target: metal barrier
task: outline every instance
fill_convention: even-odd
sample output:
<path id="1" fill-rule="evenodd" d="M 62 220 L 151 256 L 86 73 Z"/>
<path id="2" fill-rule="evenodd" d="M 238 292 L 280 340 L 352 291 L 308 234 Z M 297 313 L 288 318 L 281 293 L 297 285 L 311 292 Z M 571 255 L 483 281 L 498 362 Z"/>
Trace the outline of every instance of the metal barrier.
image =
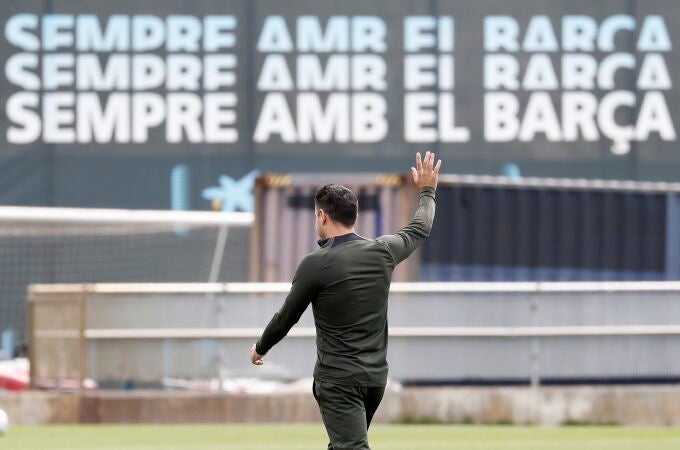
<path id="1" fill-rule="evenodd" d="M 637 382 L 680 379 L 680 282 L 593 282 L 527 283 L 393 283 L 390 296 L 390 352 L 391 376 L 398 379 L 422 382 L 489 383 L 595 382 L 628 380 Z M 34 285 L 29 288 L 32 373 L 33 384 L 56 385 L 66 378 L 92 378 L 101 382 L 160 383 L 164 376 L 194 379 L 236 376 L 259 376 L 291 379 L 310 375 L 316 357 L 311 306 L 284 341 L 272 350 L 261 368 L 248 365 L 248 349 L 286 296 L 289 283 L 214 283 L 210 284 L 118 284 Z"/>

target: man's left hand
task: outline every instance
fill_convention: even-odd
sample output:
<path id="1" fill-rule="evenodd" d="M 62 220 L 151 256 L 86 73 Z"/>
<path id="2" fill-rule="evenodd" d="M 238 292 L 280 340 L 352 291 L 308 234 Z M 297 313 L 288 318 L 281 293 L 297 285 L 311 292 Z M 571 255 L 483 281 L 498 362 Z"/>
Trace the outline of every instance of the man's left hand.
<path id="1" fill-rule="evenodd" d="M 259 355 L 256 350 L 256 346 L 254 343 L 251 349 L 251 355 L 250 357 L 252 364 L 257 365 L 263 365 L 264 363 L 263 359 L 263 355 Z"/>

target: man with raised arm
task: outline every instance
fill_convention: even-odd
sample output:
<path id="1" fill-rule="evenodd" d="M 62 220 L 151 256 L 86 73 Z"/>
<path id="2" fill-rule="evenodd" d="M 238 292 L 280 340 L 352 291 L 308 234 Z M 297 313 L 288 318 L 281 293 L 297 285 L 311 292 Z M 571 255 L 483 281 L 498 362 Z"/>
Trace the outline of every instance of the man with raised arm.
<path id="1" fill-rule="evenodd" d="M 422 161 L 420 152 L 416 156 L 416 167 L 411 168 L 414 182 L 420 191 L 418 207 L 410 224 L 393 234 L 369 240 L 356 234 L 354 228 L 358 212 L 357 198 L 349 188 L 337 185 L 326 185 L 315 195 L 315 223 L 320 248 L 304 257 L 294 275 L 291 289 L 283 305 L 266 327 L 261 337 L 251 350 L 251 363 L 262 366 L 264 355 L 285 336 L 311 302 L 313 311 L 317 337 L 317 360 L 314 372 L 313 394 L 318 403 L 323 421 L 330 439 L 328 450 L 369 450 L 367 431 L 373 416 L 382 399 L 388 375 L 387 352 L 388 341 L 387 302 L 392 273 L 396 266 L 405 259 L 429 236 L 435 212 L 435 191 L 442 160 L 434 164 L 435 154 L 428 151 Z"/>

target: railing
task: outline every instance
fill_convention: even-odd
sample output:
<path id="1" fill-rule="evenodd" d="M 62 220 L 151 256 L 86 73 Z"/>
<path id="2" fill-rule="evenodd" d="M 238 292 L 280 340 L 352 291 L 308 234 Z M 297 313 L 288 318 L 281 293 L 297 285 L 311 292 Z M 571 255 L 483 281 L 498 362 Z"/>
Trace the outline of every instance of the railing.
<path id="1" fill-rule="evenodd" d="M 545 378 L 680 378 L 680 296 L 680 282 L 614 282 L 524 283 L 393 283 L 390 293 L 390 360 L 394 377 L 412 380 L 529 380 L 536 386 Z M 33 324 L 31 333 L 36 380 L 55 377 L 65 366 L 76 367 L 82 362 L 80 378 L 114 379 L 118 376 L 149 381 L 165 376 L 202 377 L 217 376 L 226 367 L 236 374 L 257 375 L 247 364 L 244 348 L 258 336 L 291 287 L 288 283 L 211 283 L 203 284 L 124 284 L 34 285 L 29 288 Z M 315 355 L 313 322 L 309 310 L 283 343 L 268 356 L 276 370 L 265 374 L 292 378 L 310 374 Z M 50 342 L 71 343 L 73 355 L 62 351 L 60 360 L 49 353 Z M 55 317 L 66 301 L 70 326 L 54 327 Z M 42 328 L 36 319 L 42 307 L 52 312 Z M 428 353 L 453 358 L 447 363 L 428 361 Z M 150 361 L 146 373 L 134 365 L 138 361 Z M 80 310 L 84 320 L 73 320 Z"/>

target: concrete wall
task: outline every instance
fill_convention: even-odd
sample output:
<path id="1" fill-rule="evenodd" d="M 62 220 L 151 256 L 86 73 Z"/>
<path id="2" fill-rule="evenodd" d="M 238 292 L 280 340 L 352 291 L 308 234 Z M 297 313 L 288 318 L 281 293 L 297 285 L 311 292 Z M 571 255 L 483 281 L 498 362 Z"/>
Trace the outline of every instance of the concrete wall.
<path id="1" fill-rule="evenodd" d="M 680 385 L 661 386 L 547 387 L 535 391 L 527 387 L 497 388 L 411 388 L 389 391 L 376 416 L 376 422 L 504 423 L 554 425 L 569 423 L 590 423 L 644 426 L 680 426 Z M 79 423 L 196 423 L 291 422 L 318 422 L 320 418 L 317 406 L 310 392 L 254 395 L 189 392 L 137 391 L 127 392 L 105 391 L 89 392 L 82 395 L 38 392 L 15 393 L 0 395 L 0 407 L 7 412 L 12 424 Z"/>
<path id="2" fill-rule="evenodd" d="M 79 395 L 53 392 L 5 392 L 0 390 L 0 409 L 4 410 L 9 416 L 10 426 L 14 424 L 33 425 L 55 423 L 78 423 L 80 419 L 79 413 L 80 409 L 80 399 Z"/>
<path id="3" fill-rule="evenodd" d="M 429 388 L 407 389 L 399 395 L 398 415 L 390 415 L 395 411 L 381 411 L 388 414 L 388 420 L 402 420 L 454 422 L 497 423 L 556 425 L 571 423 L 593 423 L 604 424 L 672 426 L 680 425 L 680 386 L 596 387 L 589 386 L 540 388 L 537 392 L 527 387 L 499 388 Z"/>

